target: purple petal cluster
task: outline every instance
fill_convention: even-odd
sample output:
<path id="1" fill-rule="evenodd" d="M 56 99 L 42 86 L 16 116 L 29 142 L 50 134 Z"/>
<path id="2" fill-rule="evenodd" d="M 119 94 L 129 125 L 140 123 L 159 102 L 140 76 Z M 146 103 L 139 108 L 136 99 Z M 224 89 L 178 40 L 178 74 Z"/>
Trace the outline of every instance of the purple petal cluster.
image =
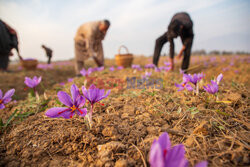
<path id="1" fill-rule="evenodd" d="M 147 70 L 143 76 L 142 74 L 142 79 L 148 79 L 152 74 L 152 72 L 147 72 Z"/>
<path id="2" fill-rule="evenodd" d="M 131 68 L 132 66 L 132 70 L 133 69 L 140 71 L 143 69 L 139 66 L 141 65 L 132 64 Z"/>
<path id="3" fill-rule="evenodd" d="M 104 89 L 100 89 L 96 88 L 97 87 L 93 84 L 88 88 L 90 89 L 86 89 L 83 85 L 82 90 L 83 96 L 89 101 L 91 105 L 94 105 L 95 103 L 100 101 L 105 98 L 110 94 L 110 90 L 109 89 L 105 95 L 105 91 Z"/>
<path id="4" fill-rule="evenodd" d="M 87 70 L 86 70 L 83 68 L 80 72 L 82 76 L 86 76 L 85 77 L 90 75 L 93 71 L 93 70 L 94 69 L 90 68 Z"/>
<path id="5" fill-rule="evenodd" d="M 218 92 L 218 85 L 215 81 L 211 80 L 211 86 L 210 84 L 206 84 L 208 85 L 203 87 L 205 90 L 206 91 L 211 94 L 214 94 Z"/>
<path id="6" fill-rule="evenodd" d="M 148 64 L 143 67 L 147 69 L 153 68 L 152 69 L 156 68 L 155 67 L 155 65 L 153 64 Z"/>
<path id="7" fill-rule="evenodd" d="M 171 142 L 169 137 L 167 133 L 165 132 L 156 140 L 152 143 L 151 148 L 149 155 L 149 159 L 150 165 L 152 167 L 188 167 L 188 161 L 185 157 L 185 149 L 183 144 L 180 144 L 173 147 L 171 147 Z M 206 167 L 208 162 L 204 161 L 196 165 L 196 167 Z"/>
<path id="8" fill-rule="evenodd" d="M 203 73 L 200 73 L 196 74 L 192 74 L 194 75 L 188 74 L 183 74 L 186 79 L 187 80 L 195 85 L 197 85 L 198 82 L 203 78 L 204 78 L 204 74 Z"/>
<path id="9" fill-rule="evenodd" d="M 28 87 L 33 88 L 34 88 L 41 82 L 42 78 L 40 75 L 39 79 L 37 76 L 34 76 L 33 79 L 29 78 L 30 77 L 25 77 L 25 81 L 24 82 Z"/>
<path id="10" fill-rule="evenodd" d="M 45 115 L 52 118 L 62 117 L 66 119 L 72 118 L 76 112 L 79 116 L 83 117 L 87 114 L 87 110 L 86 108 L 82 108 L 85 103 L 85 101 L 84 97 L 80 95 L 80 92 L 76 85 L 73 84 L 71 87 L 71 93 L 72 99 L 66 92 L 62 91 L 59 91 L 57 95 L 59 100 L 65 105 L 68 107 L 55 107 L 48 110 L 47 111 Z"/>
<path id="11" fill-rule="evenodd" d="M 0 90 L 0 109 L 4 109 L 5 108 L 5 104 L 9 103 L 12 99 L 11 97 L 14 95 L 15 89 L 11 89 L 7 91 L 3 96 L 3 93 L 1 89 Z"/>
<path id="12" fill-rule="evenodd" d="M 123 66 L 119 66 L 118 65 L 117 70 L 121 70 L 125 68 Z"/>
<path id="13" fill-rule="evenodd" d="M 115 69 L 113 66 L 109 68 L 110 71 L 114 71 Z"/>

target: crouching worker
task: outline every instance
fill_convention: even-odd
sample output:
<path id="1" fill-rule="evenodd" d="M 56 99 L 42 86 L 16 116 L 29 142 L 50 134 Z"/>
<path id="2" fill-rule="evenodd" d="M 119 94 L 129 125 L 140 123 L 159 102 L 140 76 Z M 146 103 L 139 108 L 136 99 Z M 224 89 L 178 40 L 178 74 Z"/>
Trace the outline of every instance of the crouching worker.
<path id="1" fill-rule="evenodd" d="M 101 21 L 89 22 L 82 25 L 78 29 L 74 39 L 75 43 L 75 67 L 76 75 L 80 77 L 80 71 L 84 66 L 84 61 L 86 61 L 89 57 L 93 57 L 96 63 L 99 67 L 104 65 L 104 56 L 103 51 L 102 40 L 104 40 L 107 30 L 109 29 L 110 23 L 108 20 L 105 20 Z"/>
<path id="2" fill-rule="evenodd" d="M 9 62 L 9 56 L 11 56 L 14 54 L 10 51 L 14 48 L 15 48 L 17 52 L 20 59 L 21 59 L 21 56 L 19 54 L 18 44 L 18 40 L 16 31 L 4 22 L 1 19 L 0 22 L 0 71 L 7 71 L 8 66 Z"/>
<path id="3" fill-rule="evenodd" d="M 52 49 L 49 48 L 44 45 L 41 45 L 41 47 L 45 50 L 46 54 L 47 58 L 48 56 L 48 60 L 47 64 L 50 64 L 51 63 L 52 53 L 53 53 Z"/>
<path id="4" fill-rule="evenodd" d="M 185 71 L 188 69 L 190 58 L 192 45 L 194 36 L 193 31 L 193 23 L 190 17 L 187 13 L 183 12 L 174 15 L 168 27 L 168 31 L 166 32 L 156 40 L 155 48 L 154 53 L 153 59 L 153 63 L 157 66 L 162 48 L 165 43 L 169 41 L 170 45 L 170 58 L 171 68 L 173 71 L 174 67 L 174 52 L 175 54 L 174 47 L 174 43 L 173 39 L 178 37 L 179 35 L 181 39 L 183 45 L 178 55 L 178 58 L 181 58 L 184 52 L 184 57 L 182 63 L 181 69 Z"/>

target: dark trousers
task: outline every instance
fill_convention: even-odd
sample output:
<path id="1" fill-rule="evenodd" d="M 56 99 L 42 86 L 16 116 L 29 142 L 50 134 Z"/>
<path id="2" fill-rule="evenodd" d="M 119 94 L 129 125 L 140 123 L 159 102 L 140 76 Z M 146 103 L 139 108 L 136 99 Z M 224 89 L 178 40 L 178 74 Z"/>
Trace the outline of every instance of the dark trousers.
<path id="1" fill-rule="evenodd" d="M 7 54 L 2 55 L 4 54 L 0 54 L 0 70 L 7 70 L 7 69 L 9 62 L 9 55 Z"/>
<path id="2" fill-rule="evenodd" d="M 51 62 L 51 60 L 52 56 L 48 56 L 48 60 L 47 64 L 50 64 Z"/>
<path id="3" fill-rule="evenodd" d="M 193 37 L 190 37 L 186 39 L 182 42 L 184 43 L 186 48 L 185 47 L 184 54 L 184 55 L 181 68 L 183 70 L 187 70 L 189 66 L 191 53 L 192 45 L 193 41 Z"/>

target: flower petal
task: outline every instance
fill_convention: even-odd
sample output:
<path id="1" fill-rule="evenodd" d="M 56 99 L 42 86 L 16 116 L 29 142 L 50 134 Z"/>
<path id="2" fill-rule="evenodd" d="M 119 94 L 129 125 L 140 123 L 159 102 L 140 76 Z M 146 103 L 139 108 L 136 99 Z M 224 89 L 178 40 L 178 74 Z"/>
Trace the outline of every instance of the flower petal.
<path id="1" fill-rule="evenodd" d="M 111 90 L 108 90 L 106 94 L 107 95 L 105 95 L 98 99 L 98 101 L 100 101 L 105 98 L 109 95 Z"/>
<path id="2" fill-rule="evenodd" d="M 185 157 L 185 152 L 184 145 L 180 144 L 175 146 L 174 147 L 169 150 L 168 150 L 165 160 L 165 166 L 168 167 L 186 167 L 188 166 L 188 162 Z"/>
<path id="3" fill-rule="evenodd" d="M 3 100 L 7 99 L 6 100 L 12 97 L 15 91 L 15 89 L 10 89 L 12 90 L 7 91 L 4 96 L 3 99 Z"/>
<path id="4" fill-rule="evenodd" d="M 222 73 L 218 75 L 217 80 L 217 84 L 221 83 L 220 82 L 223 78 L 223 74 Z"/>
<path id="5" fill-rule="evenodd" d="M 58 99 L 65 105 L 71 107 L 73 104 L 71 97 L 65 92 L 61 91 L 59 91 L 57 95 L 58 95 Z"/>
<path id="6" fill-rule="evenodd" d="M 74 83 L 71 87 L 71 93 L 73 101 L 74 106 L 76 103 L 77 98 L 81 95 L 80 94 L 79 90 L 75 84 Z"/>
<path id="7" fill-rule="evenodd" d="M 25 77 L 25 81 L 24 82 L 28 87 L 32 88 L 36 87 L 33 85 L 35 85 L 34 81 L 30 78 L 29 77 Z"/>
<path id="8" fill-rule="evenodd" d="M 207 167 L 208 163 L 207 161 L 203 161 L 195 165 L 195 167 Z"/>
<path id="9" fill-rule="evenodd" d="M 87 113 L 87 108 L 82 108 L 84 109 L 79 109 L 77 110 L 77 114 L 82 117 L 84 117 Z"/>
<path id="10" fill-rule="evenodd" d="M 152 145 L 150 150 L 149 157 L 150 166 L 153 167 L 164 167 L 164 157 L 162 149 L 160 145 L 157 141 L 154 141 Z"/>
<path id="11" fill-rule="evenodd" d="M 55 107 L 53 108 L 48 109 L 46 113 L 44 114 L 47 116 L 53 118 L 60 117 L 61 114 L 59 113 L 63 111 L 65 112 L 69 112 L 71 110 L 69 108 L 65 107 Z"/>
<path id="12" fill-rule="evenodd" d="M 168 133 L 165 132 L 159 137 L 158 142 L 160 145 L 162 149 L 167 149 L 168 151 L 171 147 L 171 143 Z"/>
<path id="13" fill-rule="evenodd" d="M 0 99 L 2 99 L 3 94 L 1 88 L 0 91 Z"/>
<path id="14" fill-rule="evenodd" d="M 76 106 L 79 108 L 83 107 L 85 103 L 85 98 L 82 96 L 78 96 L 78 98 L 76 100 Z"/>
<path id="15" fill-rule="evenodd" d="M 5 106 L 2 102 L 0 105 L 0 109 L 4 109 L 5 107 Z"/>

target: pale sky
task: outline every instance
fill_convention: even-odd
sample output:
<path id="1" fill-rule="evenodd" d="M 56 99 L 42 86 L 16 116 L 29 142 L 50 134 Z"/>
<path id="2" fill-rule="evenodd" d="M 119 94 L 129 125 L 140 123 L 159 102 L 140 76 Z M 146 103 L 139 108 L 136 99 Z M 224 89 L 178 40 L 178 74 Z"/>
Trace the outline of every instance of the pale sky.
<path id="1" fill-rule="evenodd" d="M 17 30 L 19 38 L 21 55 L 26 58 L 36 58 L 40 60 L 46 60 L 45 53 L 41 48 L 41 44 L 45 44 L 54 50 L 54 60 L 62 60 L 74 58 L 74 43 L 73 39 L 77 29 L 81 24 L 90 21 L 106 19 L 110 20 L 111 26 L 103 43 L 105 57 L 112 58 L 117 54 L 119 45 L 125 44 L 131 53 L 136 54 L 152 55 L 156 38 L 165 32 L 168 25 L 173 15 L 178 12 L 185 11 L 189 13 L 194 23 L 194 29 L 195 37 L 192 50 L 203 49 L 210 51 L 214 49 L 234 51 L 240 50 L 250 52 L 250 0 L 88 0 L 0 0 L 0 18 Z M 177 53 L 182 46 L 179 38 L 175 40 L 176 48 Z M 169 43 L 163 47 L 162 53 L 169 53 Z"/>

